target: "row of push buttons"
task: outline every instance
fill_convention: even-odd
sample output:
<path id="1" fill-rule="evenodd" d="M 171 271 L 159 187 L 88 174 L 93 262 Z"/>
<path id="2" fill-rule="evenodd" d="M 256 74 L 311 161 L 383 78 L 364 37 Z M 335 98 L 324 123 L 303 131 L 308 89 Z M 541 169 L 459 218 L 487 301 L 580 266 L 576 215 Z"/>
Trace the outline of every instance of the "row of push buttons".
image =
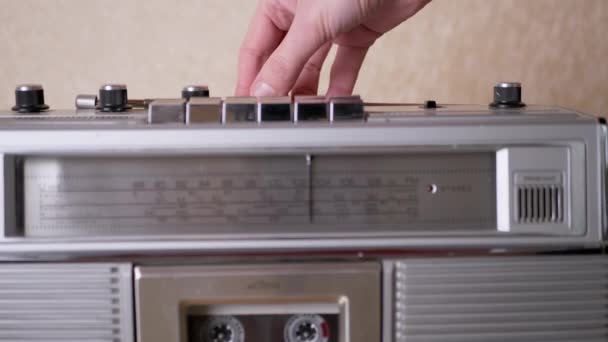
<path id="1" fill-rule="evenodd" d="M 316 96 L 295 96 L 292 101 L 292 97 L 228 97 L 224 98 L 212 97 L 192 97 L 188 99 L 173 99 L 155 100 L 148 105 L 148 120 L 149 124 L 170 123 L 184 123 L 188 124 L 203 123 L 221 123 L 225 124 L 238 123 L 288 122 L 330 121 L 365 120 L 363 101 L 359 96 L 355 96 L 327 98 Z"/>

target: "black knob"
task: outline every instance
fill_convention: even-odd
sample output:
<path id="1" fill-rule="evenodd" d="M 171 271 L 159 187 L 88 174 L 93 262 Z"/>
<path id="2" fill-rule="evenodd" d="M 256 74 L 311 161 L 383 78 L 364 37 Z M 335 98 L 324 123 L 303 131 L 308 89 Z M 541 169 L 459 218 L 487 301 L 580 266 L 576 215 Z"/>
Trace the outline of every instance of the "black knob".
<path id="1" fill-rule="evenodd" d="M 49 109 L 49 106 L 45 104 L 43 87 L 40 85 L 19 85 L 15 90 L 15 101 L 16 105 L 11 110 L 21 113 L 38 113 Z"/>
<path id="2" fill-rule="evenodd" d="M 498 108 L 518 108 L 527 106 L 522 101 L 522 88 L 520 83 L 514 82 L 502 82 L 497 84 L 494 88 L 494 102 L 490 104 L 491 107 Z"/>
<path id="3" fill-rule="evenodd" d="M 100 111 L 107 112 L 122 112 L 131 109 L 131 106 L 128 105 L 128 99 L 127 88 L 125 85 L 117 84 L 108 84 L 101 87 L 99 91 L 98 107 Z"/>
<path id="4" fill-rule="evenodd" d="M 192 86 L 187 86 L 183 88 L 182 93 L 182 98 L 185 99 L 189 99 L 192 97 L 208 97 L 211 95 L 207 86 L 197 85 L 190 85 Z"/>
<path id="5" fill-rule="evenodd" d="M 423 107 L 425 109 L 434 109 L 438 108 L 437 102 L 434 100 L 428 100 L 424 102 Z"/>

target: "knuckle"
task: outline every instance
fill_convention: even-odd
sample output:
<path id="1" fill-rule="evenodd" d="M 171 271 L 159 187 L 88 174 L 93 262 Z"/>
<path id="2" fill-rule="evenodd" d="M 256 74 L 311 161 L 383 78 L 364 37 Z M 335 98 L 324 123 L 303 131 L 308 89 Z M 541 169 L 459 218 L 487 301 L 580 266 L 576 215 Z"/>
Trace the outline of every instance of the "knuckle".
<path id="1" fill-rule="evenodd" d="M 316 95 L 317 93 L 317 88 L 313 86 L 309 85 L 305 85 L 307 86 L 299 86 L 295 88 L 294 87 L 293 94 L 296 95 Z"/>
<path id="2" fill-rule="evenodd" d="M 332 95 L 343 96 L 347 96 L 351 95 L 354 87 L 354 85 L 352 86 L 341 84 L 335 84 L 330 87 Z"/>
<path id="3" fill-rule="evenodd" d="M 325 42 L 331 40 L 336 34 L 336 27 L 334 17 L 330 12 L 329 14 L 327 10 L 324 6 L 323 8 L 313 8 L 297 13 L 295 20 L 300 29 L 305 29 L 309 36 L 309 39 L 313 40 L 317 43 Z"/>
<path id="4" fill-rule="evenodd" d="M 275 26 L 281 30 L 286 31 L 288 30 L 292 23 L 294 18 L 294 15 L 291 10 L 284 5 L 282 1 L 276 0 L 267 0 L 263 9 L 263 14 L 267 16 L 271 20 Z"/>
<path id="5" fill-rule="evenodd" d="M 322 68 L 322 64 L 315 61 L 310 61 L 304 66 L 303 71 L 305 73 L 316 75 L 321 73 Z"/>
<path id="6" fill-rule="evenodd" d="M 320 16 L 320 18 L 316 26 L 317 28 L 317 33 L 321 40 L 324 41 L 330 40 L 337 34 L 333 33 L 336 31 L 333 24 L 331 18 L 327 15 L 323 15 L 325 16 Z"/>
<path id="7" fill-rule="evenodd" d="M 237 92 L 242 93 L 248 93 L 251 86 L 250 82 L 248 82 L 245 80 L 238 80 L 236 86 Z"/>
<path id="8" fill-rule="evenodd" d="M 267 74 L 271 74 L 275 78 L 282 83 L 287 83 L 293 78 L 292 74 L 292 70 L 291 63 L 284 57 L 280 55 L 276 55 L 271 57 L 268 61 L 265 66 Z"/>
<path id="9" fill-rule="evenodd" d="M 239 55 L 243 58 L 255 59 L 259 59 L 263 58 L 264 54 L 264 52 L 258 48 L 250 46 L 246 41 L 240 48 L 239 51 Z"/>
<path id="10" fill-rule="evenodd" d="M 366 49 L 373 45 L 378 38 L 382 36 L 382 33 L 371 28 L 367 25 L 361 25 L 346 34 L 340 36 L 335 42 L 337 45 L 360 49 Z"/>

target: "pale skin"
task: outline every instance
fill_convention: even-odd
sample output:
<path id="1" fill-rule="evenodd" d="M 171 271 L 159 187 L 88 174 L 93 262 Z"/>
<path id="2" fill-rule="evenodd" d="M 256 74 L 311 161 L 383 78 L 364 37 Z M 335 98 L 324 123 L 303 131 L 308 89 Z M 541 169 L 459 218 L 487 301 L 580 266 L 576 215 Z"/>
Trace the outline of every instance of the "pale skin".
<path id="1" fill-rule="evenodd" d="M 256 11 L 240 50 L 238 66 L 238 79 L 235 92 L 237 96 L 260 96 L 307 95 L 317 94 L 321 68 L 333 43 L 338 46 L 336 57 L 331 68 L 329 85 L 326 96 L 342 96 L 351 94 L 368 50 L 379 37 L 391 30 L 421 10 L 430 0 L 260 0 Z"/>

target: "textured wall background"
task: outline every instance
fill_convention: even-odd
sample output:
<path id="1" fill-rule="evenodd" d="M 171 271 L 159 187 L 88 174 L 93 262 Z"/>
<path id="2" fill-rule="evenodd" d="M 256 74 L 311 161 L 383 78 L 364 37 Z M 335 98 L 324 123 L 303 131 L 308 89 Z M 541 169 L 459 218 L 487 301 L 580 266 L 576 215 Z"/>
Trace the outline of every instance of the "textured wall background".
<path id="1" fill-rule="evenodd" d="M 420 101 L 433 98 L 442 102 L 465 103 L 488 103 L 492 85 L 499 80 L 518 80 L 524 83 L 524 100 L 529 103 L 556 104 L 608 116 L 608 0 L 435 0 L 418 15 L 377 42 L 364 67 L 356 91 L 370 101 Z M 255 0 L 0 0 L 0 109 L 12 106 L 14 86 L 19 83 L 41 82 L 47 90 L 47 102 L 54 108 L 71 108 L 76 93 L 95 93 L 102 82 L 128 83 L 131 97 L 177 96 L 181 86 L 190 83 L 207 83 L 214 95 L 231 95 L 235 84 L 237 52 L 255 5 Z M 325 68 L 321 91 L 326 88 L 328 68 Z"/>

